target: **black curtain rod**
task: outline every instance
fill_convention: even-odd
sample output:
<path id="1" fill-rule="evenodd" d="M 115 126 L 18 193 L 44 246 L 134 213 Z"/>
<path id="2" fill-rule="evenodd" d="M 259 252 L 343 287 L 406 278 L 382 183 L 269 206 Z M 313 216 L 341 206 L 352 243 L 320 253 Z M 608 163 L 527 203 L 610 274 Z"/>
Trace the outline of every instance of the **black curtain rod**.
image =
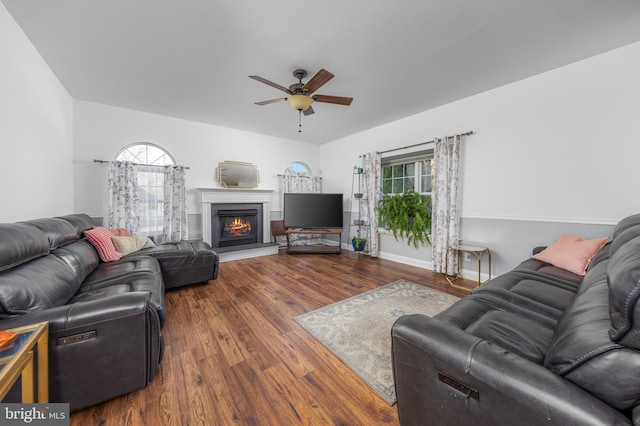
<path id="1" fill-rule="evenodd" d="M 387 150 L 378 152 L 381 154 L 387 153 L 400 150 L 407 149 L 424 145 L 431 144 L 435 142 L 435 140 L 430 140 L 432 141 L 428 141 L 420 143 L 402 147 Z M 446 138 L 448 138 L 456 136 L 466 136 L 473 135 L 475 131 L 467 131 L 469 132 L 459 133 L 460 134 L 446 136 Z M 362 157 L 365 155 L 363 154 L 358 157 Z"/>
<path id="2" fill-rule="evenodd" d="M 93 162 L 96 163 L 100 163 L 102 164 L 109 163 L 112 161 L 94 159 Z M 133 163 L 134 165 L 147 166 L 152 166 L 154 165 L 143 164 L 137 163 Z M 186 170 L 190 169 L 190 167 L 184 167 Z M 162 166 L 157 166 L 160 167 L 164 167 Z M 177 166 L 172 166 L 175 167 L 179 167 Z"/>

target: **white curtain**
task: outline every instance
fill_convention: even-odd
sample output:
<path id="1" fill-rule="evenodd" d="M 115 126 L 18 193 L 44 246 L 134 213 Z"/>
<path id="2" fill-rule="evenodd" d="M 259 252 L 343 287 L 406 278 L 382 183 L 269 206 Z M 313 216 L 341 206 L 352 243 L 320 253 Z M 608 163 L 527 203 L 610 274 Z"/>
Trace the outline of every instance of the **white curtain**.
<path id="1" fill-rule="evenodd" d="M 362 215 L 365 222 L 370 225 L 369 228 L 370 234 L 368 238 L 369 249 L 371 257 L 377 257 L 379 253 L 378 221 L 378 216 L 376 208 L 378 201 L 381 196 L 380 186 L 381 180 L 381 154 L 377 152 L 372 152 L 364 155 L 362 161 L 366 179 L 366 202 L 362 202 L 360 206 L 363 210 Z"/>
<path id="2" fill-rule="evenodd" d="M 188 237 L 187 198 L 186 187 L 185 170 L 185 166 L 164 166 L 164 218 L 162 239 L 166 241 L 179 241 Z"/>
<path id="3" fill-rule="evenodd" d="M 143 165 L 137 164 L 133 166 L 137 176 L 138 208 L 137 212 L 139 223 L 139 234 L 147 236 L 157 242 L 163 242 L 163 232 L 164 172 L 164 167 L 160 166 Z"/>
<path id="4" fill-rule="evenodd" d="M 138 204 L 139 198 L 137 189 L 138 185 L 137 180 L 137 174 L 133 163 L 126 161 L 114 161 L 109 164 L 109 168 L 107 182 L 108 187 L 107 194 L 107 217 L 106 226 L 109 228 L 125 228 L 134 234 L 139 233 L 139 227 Z"/>
<path id="5" fill-rule="evenodd" d="M 107 217 L 106 226 L 110 228 L 125 228 L 135 235 L 146 235 L 158 242 L 186 239 L 188 230 L 185 172 L 185 167 L 137 165 L 127 161 L 115 161 L 110 163 L 108 177 L 108 184 Z"/>
<path id="6" fill-rule="evenodd" d="M 284 175 L 282 178 L 283 193 L 322 193 L 322 179 L 319 177 L 306 177 L 294 175 Z"/>
<path id="7" fill-rule="evenodd" d="M 457 258 L 450 253 L 448 264 L 449 270 L 445 272 L 446 256 L 447 248 L 451 245 L 457 244 L 459 239 L 460 215 L 460 148 L 462 136 L 435 138 L 434 161 L 435 184 L 432 195 L 432 258 L 434 271 L 453 275 L 457 269 Z"/>

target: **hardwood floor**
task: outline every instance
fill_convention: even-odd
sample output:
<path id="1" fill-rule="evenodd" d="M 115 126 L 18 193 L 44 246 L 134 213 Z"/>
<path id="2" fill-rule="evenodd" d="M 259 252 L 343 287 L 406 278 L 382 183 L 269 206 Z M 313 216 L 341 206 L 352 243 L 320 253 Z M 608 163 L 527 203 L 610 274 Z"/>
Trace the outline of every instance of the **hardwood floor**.
<path id="1" fill-rule="evenodd" d="M 166 347 L 159 374 L 146 388 L 93 407 L 76 412 L 71 417 L 71 425 L 357 425 L 398 425 L 396 406 L 390 406 L 339 360 L 292 320 L 296 316 L 402 278 L 462 297 L 467 291 L 451 288 L 442 276 L 426 270 L 376 258 L 351 254 L 347 255 L 282 254 L 221 263 L 218 279 L 206 285 L 189 287 L 167 292 L 166 297 L 168 319 L 163 331 Z"/>

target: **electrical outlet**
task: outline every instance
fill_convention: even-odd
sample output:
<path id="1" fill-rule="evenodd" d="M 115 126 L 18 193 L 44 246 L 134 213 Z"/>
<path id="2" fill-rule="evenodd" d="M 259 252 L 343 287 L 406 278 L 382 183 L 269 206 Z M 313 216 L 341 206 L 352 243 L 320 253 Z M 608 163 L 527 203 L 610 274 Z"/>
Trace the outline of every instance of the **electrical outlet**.
<path id="1" fill-rule="evenodd" d="M 469 262 L 467 261 L 471 261 L 471 253 L 464 253 L 464 261 Z"/>

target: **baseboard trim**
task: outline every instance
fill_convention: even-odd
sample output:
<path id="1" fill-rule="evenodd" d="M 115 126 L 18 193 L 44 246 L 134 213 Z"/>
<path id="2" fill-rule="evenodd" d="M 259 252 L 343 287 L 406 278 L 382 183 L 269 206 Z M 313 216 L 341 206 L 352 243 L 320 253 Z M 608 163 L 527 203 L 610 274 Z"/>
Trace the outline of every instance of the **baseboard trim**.
<path id="1" fill-rule="evenodd" d="M 218 253 L 220 263 L 229 261 L 245 259 L 262 256 L 278 254 L 278 250 L 279 250 L 277 245 L 269 245 L 271 246 L 234 251 Z"/>
<path id="2" fill-rule="evenodd" d="M 425 269 L 433 270 L 433 263 L 429 261 L 397 255 L 392 253 L 384 252 L 380 252 L 378 256 L 383 259 L 394 261 L 400 263 L 418 267 Z"/>
<path id="3" fill-rule="evenodd" d="M 392 253 L 379 252 L 379 257 L 383 259 L 392 261 L 417 267 L 428 270 L 433 271 L 433 263 L 429 261 L 396 255 Z M 478 271 L 471 269 L 462 269 L 461 274 L 462 278 L 472 281 L 477 282 L 478 278 Z M 485 282 L 490 278 L 487 272 L 481 272 L 480 276 L 481 282 Z M 496 278 L 492 274 L 492 278 Z"/>

